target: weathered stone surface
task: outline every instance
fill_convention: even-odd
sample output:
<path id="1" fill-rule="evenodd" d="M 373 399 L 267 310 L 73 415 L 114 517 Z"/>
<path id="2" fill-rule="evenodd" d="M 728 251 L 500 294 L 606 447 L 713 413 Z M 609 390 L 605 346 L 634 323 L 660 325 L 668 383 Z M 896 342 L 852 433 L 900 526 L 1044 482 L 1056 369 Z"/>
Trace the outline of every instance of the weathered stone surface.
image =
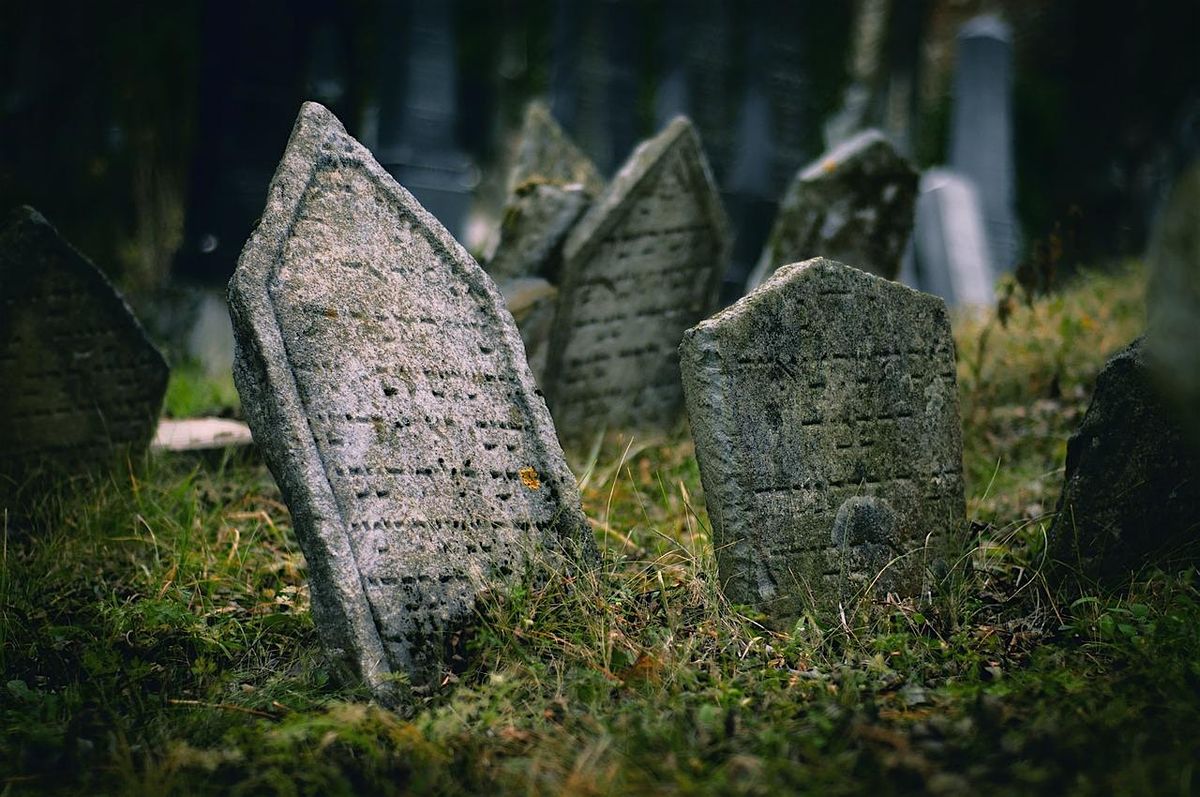
<path id="1" fill-rule="evenodd" d="M 842 143 L 800 171 L 789 186 L 760 259 L 747 282 L 747 291 L 752 291 L 779 266 L 819 256 L 837 260 L 890 279 L 896 278 L 906 243 L 912 231 L 918 175 L 881 132 L 869 129 Z"/>
<path id="2" fill-rule="evenodd" d="M 1200 159 L 1179 175 L 1157 221 L 1149 255 L 1149 322 L 1146 343 L 1156 373 L 1167 394 L 1181 412 L 1181 417 L 1196 444 L 1200 445 L 1200 338 Z"/>
<path id="3" fill-rule="evenodd" d="M 541 384 L 543 380 L 549 339 L 557 303 L 558 290 L 545 279 L 531 277 L 514 279 L 500 284 L 499 288 L 505 299 L 506 307 L 516 322 L 525 350 L 527 361 L 537 383 Z"/>
<path id="4" fill-rule="evenodd" d="M 533 102 L 527 108 L 517 156 L 509 176 L 509 195 L 504 211 L 499 246 L 486 268 L 497 281 L 536 275 L 556 283 L 561 266 L 561 246 L 569 230 L 602 189 L 603 183 L 594 165 L 568 138 L 541 102 Z"/>
<path id="5" fill-rule="evenodd" d="M 941 297 L 950 305 L 988 305 L 994 301 L 994 277 L 990 262 L 990 252 L 977 192 L 972 182 L 949 170 L 931 168 L 920 177 L 920 194 L 916 206 L 916 225 L 913 237 L 918 286 L 925 291 Z"/>
<path id="6" fill-rule="evenodd" d="M 546 371 L 546 397 L 563 438 L 574 440 L 604 426 L 650 430 L 668 428 L 678 420 L 683 407 L 676 348 L 684 330 L 712 310 L 729 249 L 728 225 L 697 135 L 688 119 L 681 117 L 635 150 L 604 194 L 570 234 L 564 248 L 565 266 Z"/>
<path id="7" fill-rule="evenodd" d="M 681 370 L 723 588 L 731 601 L 755 606 L 782 626 L 807 609 L 828 610 L 862 596 L 890 591 L 915 597 L 922 589 L 926 567 L 936 563 L 949 534 L 964 518 L 964 500 L 954 347 L 943 301 L 821 257 L 779 269 L 760 289 L 687 331 L 681 346 Z"/>
<path id="8" fill-rule="evenodd" d="M 533 383 L 517 331 L 494 284 L 446 230 L 388 175 L 325 108 L 304 104 L 271 186 L 262 220 L 243 251 L 229 290 L 237 346 L 234 375 L 247 420 L 287 502 L 309 565 L 314 614 L 329 652 L 351 664 L 379 697 L 388 697 L 393 673 L 407 673 L 416 684 L 427 684 L 439 676 L 450 639 L 470 620 L 480 593 L 504 585 L 538 544 L 585 555 L 594 549 L 573 477 L 563 459 L 549 414 Z"/>
<path id="9" fill-rule="evenodd" d="M 1078 431 L 1068 441 L 1065 480 L 1055 521 L 1048 536 L 1052 558 L 1089 578 L 1115 582 L 1151 563 L 1165 566 L 1180 559 L 1195 561 L 1200 550 L 1200 451 L 1189 443 L 1176 416 L 1155 385 L 1144 340 L 1138 339 L 1110 359 L 1098 377 L 1093 398 Z"/>
<path id="10" fill-rule="evenodd" d="M 97 471 L 143 453 L 154 431 L 166 386 L 168 367 L 120 296 L 95 266 L 61 238 L 55 229 L 37 212 L 25 206 L 14 213 L 0 236 L 0 497 L 36 472 L 62 477 Z"/>

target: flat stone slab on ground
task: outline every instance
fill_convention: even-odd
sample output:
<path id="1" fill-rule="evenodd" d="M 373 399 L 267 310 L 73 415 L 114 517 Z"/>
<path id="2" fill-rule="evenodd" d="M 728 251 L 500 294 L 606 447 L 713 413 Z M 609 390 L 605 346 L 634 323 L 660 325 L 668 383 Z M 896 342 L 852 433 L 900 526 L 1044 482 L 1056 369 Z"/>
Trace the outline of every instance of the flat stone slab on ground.
<path id="1" fill-rule="evenodd" d="M 757 287 L 779 266 L 816 257 L 825 257 L 893 280 L 898 275 L 904 250 L 913 228 L 918 176 L 914 167 L 898 153 L 885 136 L 877 130 L 867 130 L 838 145 L 796 174 L 786 193 L 758 264 L 747 280 L 747 293 Z"/>
<path id="2" fill-rule="evenodd" d="M 941 557 L 943 543 L 962 521 L 965 511 L 954 347 L 944 303 L 940 299 L 820 257 L 780 269 L 755 292 L 688 331 L 681 347 L 682 375 L 723 588 L 731 602 L 755 606 L 782 627 L 809 609 L 849 608 L 857 598 L 892 592 L 914 597 L 923 592 L 926 568 Z"/>
<path id="3" fill-rule="evenodd" d="M 255 441 L 281 487 L 309 565 L 315 618 L 327 648 L 336 659 L 347 660 L 380 698 L 390 698 L 397 674 L 405 674 L 418 686 L 438 682 L 457 633 L 472 621 L 479 596 L 508 584 L 540 546 L 586 556 L 595 551 L 574 479 L 563 458 L 550 417 L 529 373 L 518 332 L 496 287 L 460 245 L 319 104 L 304 104 L 271 186 L 264 217 L 243 251 L 229 289 L 237 346 L 234 376 Z"/>
<path id="4" fill-rule="evenodd" d="M 159 422 L 151 446 L 152 450 L 176 452 L 210 450 L 248 446 L 253 442 L 250 428 L 244 423 L 230 419 L 207 418 L 164 419 Z"/>
<path id="5" fill-rule="evenodd" d="M 546 397 L 563 438 L 576 441 L 602 427 L 653 430 L 672 428 L 683 411 L 676 349 L 685 329 L 712 311 L 729 250 L 728 224 L 698 137 L 691 123 L 681 116 L 662 132 L 638 147 L 597 202 L 572 231 L 564 247 L 565 265 L 546 369 Z"/>
<path id="6" fill-rule="evenodd" d="M 119 294 L 94 265 L 59 236 L 56 230 L 36 211 L 25 206 L 14 213 L 0 236 L 0 493 L 6 492 L 9 481 L 15 486 L 33 474 L 67 476 L 102 470 L 145 452 L 160 412 L 168 375 L 167 365 Z"/>

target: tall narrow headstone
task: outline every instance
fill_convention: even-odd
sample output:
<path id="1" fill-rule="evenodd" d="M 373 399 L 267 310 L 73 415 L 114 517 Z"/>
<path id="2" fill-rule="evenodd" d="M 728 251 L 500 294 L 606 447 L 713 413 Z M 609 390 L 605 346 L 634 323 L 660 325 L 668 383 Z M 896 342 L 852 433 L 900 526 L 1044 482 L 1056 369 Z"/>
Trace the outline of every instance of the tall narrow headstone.
<path id="1" fill-rule="evenodd" d="M 914 597 L 922 591 L 925 569 L 939 561 L 947 536 L 965 516 L 954 346 L 943 301 L 841 264 L 820 258 L 781 268 L 755 292 L 687 331 L 681 346 L 681 370 L 723 589 L 731 601 L 756 607 L 782 626 L 809 609 L 848 608 L 856 598 L 892 592 Z"/>
<path id="2" fill-rule="evenodd" d="M 684 330 L 712 310 L 728 250 L 727 224 L 698 136 L 687 118 L 676 118 L 663 132 L 638 147 L 594 206 L 572 231 L 564 247 L 564 271 L 547 364 L 546 397 L 563 438 L 575 440 L 604 426 L 651 430 L 671 427 L 683 409 L 676 348 Z"/>
<path id="3" fill-rule="evenodd" d="M 93 264 L 61 238 L 55 229 L 37 212 L 25 206 L 14 213 L 0 236 L 0 497 L 8 510 L 20 510 L 7 504 L 9 492 L 31 476 L 60 477 L 100 471 L 143 453 L 153 434 L 164 395 L 168 373 L 166 362 L 144 335 L 142 328 L 118 293 Z"/>
<path id="4" fill-rule="evenodd" d="M 992 263 L 998 273 L 1008 273 L 1016 264 L 1020 236 L 1015 210 L 1015 177 L 1012 112 L 1012 42 L 1010 27 L 997 16 L 985 15 L 971 20 L 959 31 L 953 93 L 953 118 L 951 126 L 950 167 L 972 181 L 979 192 Z"/>
<path id="5" fill-rule="evenodd" d="M 573 477 L 565 464 L 549 414 L 532 381 L 517 332 L 493 283 L 446 230 L 391 178 L 325 108 L 305 103 L 271 185 L 267 207 L 229 286 L 237 345 L 234 377 L 253 436 L 285 497 L 310 568 L 314 613 L 330 655 L 351 665 L 379 697 L 388 697 L 393 674 L 406 673 L 415 684 L 428 684 L 439 677 L 450 637 L 471 620 L 478 596 L 520 572 L 529 552 L 540 545 L 579 553 L 594 550 Z"/>
<path id="6" fill-rule="evenodd" d="M 540 101 L 528 105 L 520 137 L 519 149 L 509 177 L 508 196 L 504 210 L 499 246 L 487 266 L 488 273 L 498 280 L 540 277 L 556 283 L 561 262 L 561 246 L 571 227 L 603 187 L 603 182 L 591 161 L 573 144 Z"/>
<path id="7" fill-rule="evenodd" d="M 920 289 L 941 297 L 950 305 L 986 305 L 994 302 L 994 280 L 978 197 L 974 184 L 949 170 L 932 169 L 922 174 L 917 205 L 914 241 L 915 281 Z"/>
<path id="8" fill-rule="evenodd" d="M 785 195 L 772 231 L 758 263 L 747 282 L 748 292 L 760 285 L 778 266 L 818 256 L 839 260 L 892 280 L 898 274 L 904 249 L 911 233 L 918 176 L 912 165 L 900 155 L 880 132 L 872 130 L 861 133 L 837 146 L 799 172 Z"/>

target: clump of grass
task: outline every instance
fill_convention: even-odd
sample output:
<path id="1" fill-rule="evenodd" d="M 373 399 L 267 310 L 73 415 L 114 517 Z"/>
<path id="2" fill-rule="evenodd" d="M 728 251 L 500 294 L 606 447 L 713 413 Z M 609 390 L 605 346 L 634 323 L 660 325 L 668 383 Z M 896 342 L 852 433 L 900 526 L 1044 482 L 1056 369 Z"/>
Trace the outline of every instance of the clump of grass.
<path id="1" fill-rule="evenodd" d="M 1039 518 L 1024 509 L 1031 496 L 1045 503 L 1056 486 L 1057 442 L 1073 423 L 1047 408 L 1044 435 L 1035 418 L 1014 411 L 1039 399 L 1054 372 L 1069 393 L 1099 369 L 1109 344 L 1077 337 L 1070 352 L 1035 346 L 1067 314 L 1106 312 L 1113 349 L 1135 334 L 1132 313 L 1114 310 L 1136 292 L 1137 274 L 1085 279 L 1056 309 L 1039 303 L 992 327 L 980 365 L 962 378 L 971 507 L 977 521 L 956 569 L 928 606 L 894 599 L 862 604 L 835 623 L 807 617 L 790 629 L 769 630 L 753 613 L 722 600 L 694 453 L 680 436 L 659 440 L 608 439 L 584 462 L 583 499 L 604 553 L 601 566 L 584 573 L 541 558 L 512 592 L 485 600 L 470 646 L 470 664 L 439 689 L 391 712 L 331 678 L 308 613 L 304 565 L 274 486 L 260 464 L 160 460 L 91 494 L 44 507 L 33 530 L 7 539 L 0 574 L 0 632 L 4 681 L 0 689 L 0 791 L 114 793 L 745 793 L 1113 794 L 1190 793 L 1200 749 L 1193 727 L 1200 698 L 1200 595 L 1194 575 L 1149 573 L 1121 593 L 1062 602 L 1039 575 Z M 958 329 L 959 353 L 969 352 L 987 322 Z"/>

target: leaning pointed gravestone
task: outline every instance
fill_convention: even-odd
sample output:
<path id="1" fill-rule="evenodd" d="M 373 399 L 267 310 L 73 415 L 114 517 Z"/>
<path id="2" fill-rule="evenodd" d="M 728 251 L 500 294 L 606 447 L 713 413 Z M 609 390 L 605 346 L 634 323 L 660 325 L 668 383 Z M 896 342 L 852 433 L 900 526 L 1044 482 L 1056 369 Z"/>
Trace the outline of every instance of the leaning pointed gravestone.
<path id="1" fill-rule="evenodd" d="M 753 290 L 782 265 L 819 256 L 846 262 L 889 279 L 895 279 L 913 225 L 918 176 L 912 165 L 900 155 L 882 133 L 870 129 L 847 140 L 801 170 L 793 180 L 784 197 L 773 228 L 758 263 L 747 282 L 747 291 Z"/>
<path id="2" fill-rule="evenodd" d="M 568 138 L 541 102 L 532 102 L 527 109 L 516 159 L 510 174 L 499 245 L 487 267 L 487 272 L 499 281 L 538 276 L 557 283 L 561 262 L 561 246 L 569 230 L 603 188 L 603 182 L 594 165 Z"/>
<path id="3" fill-rule="evenodd" d="M 602 427 L 660 430 L 674 425 L 683 410 L 676 348 L 684 330 L 712 310 L 728 252 L 728 225 L 698 137 L 690 121 L 681 117 L 635 150 L 603 195 L 569 235 L 564 250 L 565 265 L 546 369 L 547 400 L 563 438 L 574 441 Z"/>
<path id="4" fill-rule="evenodd" d="M 168 378 L 168 367 L 118 293 L 93 264 L 61 238 L 55 229 L 37 212 L 25 206 L 14 213 L 0 237 L 0 495 L 36 474 L 59 477 L 99 471 L 144 452 L 154 432 Z"/>
<path id="5" fill-rule="evenodd" d="M 406 673 L 416 684 L 428 684 L 439 676 L 449 638 L 471 620 L 478 597 L 522 569 L 530 549 L 540 545 L 588 556 L 594 549 L 573 477 L 565 464 L 549 414 L 532 381 L 515 326 L 492 282 L 447 231 L 386 173 L 325 108 L 310 102 L 303 106 L 275 176 L 261 222 L 244 249 L 229 289 L 236 338 L 235 380 L 253 435 L 290 508 L 309 565 L 314 613 L 328 651 L 351 665 L 379 697 L 390 695 L 391 674 Z"/>
<path id="6" fill-rule="evenodd" d="M 755 606 L 782 626 L 812 607 L 824 611 L 872 593 L 920 594 L 926 567 L 937 564 L 945 540 L 965 515 L 954 348 L 945 306 L 940 299 L 823 258 L 781 268 L 757 291 L 688 331 L 681 346 L 681 370 L 723 588 L 730 601 Z"/>

